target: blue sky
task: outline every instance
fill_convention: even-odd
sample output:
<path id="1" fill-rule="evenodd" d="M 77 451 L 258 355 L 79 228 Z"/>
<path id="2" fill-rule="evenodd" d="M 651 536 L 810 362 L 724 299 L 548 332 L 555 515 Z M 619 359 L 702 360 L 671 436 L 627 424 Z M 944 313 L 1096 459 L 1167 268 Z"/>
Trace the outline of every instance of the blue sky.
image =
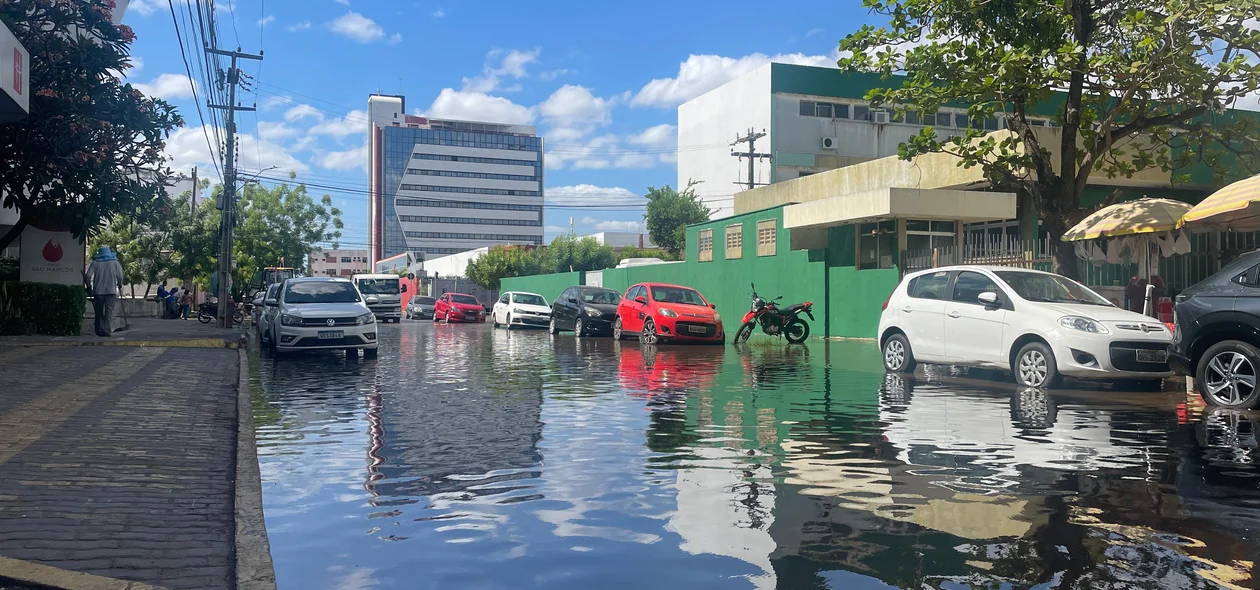
<path id="1" fill-rule="evenodd" d="M 715 4 L 704 2 L 462 2 L 423 0 L 218 0 L 220 43 L 266 54 L 262 65 L 245 61 L 244 72 L 257 77 L 256 91 L 239 95 L 242 104 L 258 103 L 258 112 L 237 115 L 243 171 L 278 166 L 269 176 L 292 170 L 308 182 L 338 187 L 313 191 L 330 193 L 345 215 L 345 247 L 366 247 L 365 107 L 370 92 L 405 94 L 408 112 L 433 116 L 534 124 L 546 141 L 547 239 L 567 229 L 571 215 L 579 232 L 635 229 L 642 220 L 641 196 L 647 187 L 677 183 L 674 158 L 677 105 L 769 60 L 834 66 L 837 39 L 871 19 L 856 0 L 823 11 L 770 9 L 763 3 L 738 1 Z M 135 64 L 127 79 L 178 106 L 188 124 L 167 142 L 172 168 L 181 173 L 198 164 L 202 175 L 215 174 L 179 52 L 167 0 L 132 0 L 123 21 L 136 31 Z M 560 205 L 625 204 L 624 209 L 564 209 Z M 709 203 L 720 212 L 732 206 L 730 197 Z"/>

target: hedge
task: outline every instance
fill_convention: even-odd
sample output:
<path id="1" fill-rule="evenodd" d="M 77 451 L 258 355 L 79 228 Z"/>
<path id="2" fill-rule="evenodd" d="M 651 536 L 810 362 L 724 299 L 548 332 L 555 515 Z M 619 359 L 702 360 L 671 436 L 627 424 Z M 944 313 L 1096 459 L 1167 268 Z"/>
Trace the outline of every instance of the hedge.
<path id="1" fill-rule="evenodd" d="M 73 336 L 80 335 L 85 314 L 86 289 L 81 286 L 45 283 L 0 281 L 0 335 L 20 335 L 41 334 L 57 336 Z"/>

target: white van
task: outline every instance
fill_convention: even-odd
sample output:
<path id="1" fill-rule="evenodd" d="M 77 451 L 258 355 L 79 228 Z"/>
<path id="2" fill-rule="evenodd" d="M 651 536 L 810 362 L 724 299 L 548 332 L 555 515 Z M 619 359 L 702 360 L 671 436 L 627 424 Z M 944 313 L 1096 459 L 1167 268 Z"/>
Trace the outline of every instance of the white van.
<path id="1" fill-rule="evenodd" d="M 392 274 L 357 274 L 352 276 L 352 281 L 364 297 L 366 303 L 377 319 L 384 322 L 392 321 L 399 322 L 403 316 L 403 295 L 407 290 L 407 285 L 401 284 L 399 276 Z"/>

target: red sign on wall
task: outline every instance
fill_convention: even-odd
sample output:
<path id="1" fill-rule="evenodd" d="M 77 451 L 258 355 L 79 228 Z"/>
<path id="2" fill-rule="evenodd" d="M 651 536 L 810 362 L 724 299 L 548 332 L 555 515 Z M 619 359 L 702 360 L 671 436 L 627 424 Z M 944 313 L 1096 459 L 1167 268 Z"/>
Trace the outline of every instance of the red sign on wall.
<path id="1" fill-rule="evenodd" d="M 15 92 L 20 95 L 24 93 L 22 89 L 23 83 L 22 73 L 23 71 L 23 56 L 20 50 L 15 47 L 14 50 L 14 59 L 13 84 Z"/>

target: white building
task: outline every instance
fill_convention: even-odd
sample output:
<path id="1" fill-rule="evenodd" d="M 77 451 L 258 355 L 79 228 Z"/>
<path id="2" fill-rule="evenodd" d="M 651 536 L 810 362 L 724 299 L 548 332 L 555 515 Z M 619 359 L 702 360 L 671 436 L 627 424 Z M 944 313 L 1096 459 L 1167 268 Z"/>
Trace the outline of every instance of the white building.
<path id="1" fill-rule="evenodd" d="M 369 252 L 365 249 L 349 249 L 327 250 L 320 249 L 311 252 L 309 256 L 310 276 L 336 276 L 348 278 L 354 274 L 371 273 L 371 264 L 368 260 Z"/>
<path id="2" fill-rule="evenodd" d="M 369 98 L 369 189 L 370 257 L 373 262 L 407 252 L 422 252 L 425 260 L 487 246 L 502 244 L 540 245 L 543 240 L 543 142 L 532 126 L 430 119 L 406 114 L 404 97 L 372 94 Z"/>
<path id="3" fill-rule="evenodd" d="M 465 277 L 468 264 L 484 255 L 490 248 L 489 246 L 424 261 L 424 270 L 427 276 L 435 276 L 441 278 L 452 278 Z"/>
<path id="4" fill-rule="evenodd" d="M 600 244 L 617 248 L 633 247 L 642 248 L 653 248 L 657 247 L 651 241 L 647 233 L 631 232 L 601 232 L 584 236 L 580 238 L 592 237 Z"/>

